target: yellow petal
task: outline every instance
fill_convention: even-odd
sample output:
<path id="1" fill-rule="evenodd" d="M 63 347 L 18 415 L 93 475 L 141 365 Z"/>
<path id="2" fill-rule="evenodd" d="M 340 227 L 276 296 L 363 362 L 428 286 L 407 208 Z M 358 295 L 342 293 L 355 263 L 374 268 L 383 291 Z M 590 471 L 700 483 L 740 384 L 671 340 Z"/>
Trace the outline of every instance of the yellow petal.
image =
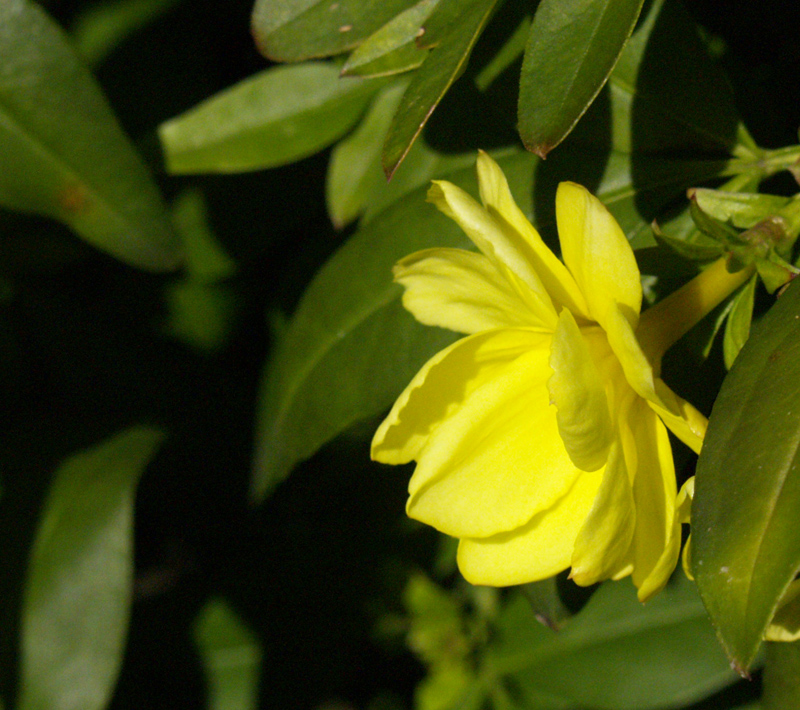
<path id="1" fill-rule="evenodd" d="M 571 312 L 565 308 L 561 313 L 553 338 L 550 359 L 553 374 L 547 383 L 552 403 L 556 405 L 558 429 L 571 460 L 580 470 L 591 471 L 599 469 L 605 464 L 613 437 L 613 429 L 604 384 L 587 345 Z"/>
<path id="2" fill-rule="evenodd" d="M 619 307 L 615 304 L 610 304 L 606 312 L 606 322 L 603 326 L 610 346 L 617 357 L 625 375 L 626 380 L 634 391 L 641 397 L 649 401 L 655 402 L 666 408 L 668 404 L 661 401 L 656 392 L 655 377 L 652 367 L 640 346 L 632 326 Z"/>
<path id="3" fill-rule="evenodd" d="M 572 558 L 572 571 L 570 576 L 577 584 L 587 586 L 608 578 L 618 578 L 619 571 L 629 569 L 629 554 L 636 521 L 633 494 L 622 450 L 621 442 L 617 441 L 612 445 L 599 490 L 588 516 L 577 537 Z"/>
<path id="4" fill-rule="evenodd" d="M 514 531 L 484 539 L 461 539 L 457 556 L 458 566 L 466 580 L 477 585 L 503 586 L 516 585 L 548 578 L 569 567 L 575 539 L 596 495 L 602 472 L 583 472 L 568 492 L 549 509 L 541 512 L 526 525 Z"/>
<path id="5" fill-rule="evenodd" d="M 554 302 L 587 319 L 589 315 L 585 299 L 569 271 L 544 242 L 538 233 L 515 202 L 504 174 L 496 162 L 483 151 L 479 151 L 477 170 L 481 200 L 489 212 L 496 220 L 505 222 L 510 230 L 515 232 L 528 248 L 520 247 L 540 278 L 547 291 Z"/>
<path id="6" fill-rule="evenodd" d="M 663 381 L 656 379 L 655 384 L 657 393 L 661 402 L 670 404 L 669 410 L 657 402 L 648 402 L 651 407 L 673 433 L 696 453 L 699 455 L 708 424 L 706 417 L 697 410 L 689 403 L 671 391 Z"/>
<path id="7" fill-rule="evenodd" d="M 534 323 L 549 322 L 551 330 L 555 327 L 556 313 L 549 296 L 534 267 L 527 257 L 527 247 L 523 240 L 513 231 L 503 229 L 484 207 L 463 190 L 446 181 L 434 181 L 428 193 L 428 200 L 456 222 L 473 242 L 494 264 L 528 305 L 535 317 Z"/>
<path id="8" fill-rule="evenodd" d="M 548 363 L 549 346 L 531 350 L 495 372 L 464 398 L 460 406 L 431 433 L 418 458 L 418 464 L 409 484 L 408 515 L 454 537 L 483 538 L 520 527 L 541 511 L 549 508 L 566 493 L 580 473 L 571 462 L 558 435 L 554 408 L 549 405 L 546 381 L 550 374 Z"/>
<path id="9" fill-rule="evenodd" d="M 426 325 L 443 327 L 461 333 L 474 333 L 501 327 L 523 327 L 533 325 L 531 311 L 488 258 L 481 254 L 458 249 L 440 248 L 417 252 L 401 260 L 394 268 L 395 280 L 404 286 L 403 305 L 420 322 Z"/>
<path id="10" fill-rule="evenodd" d="M 632 549 L 634 562 L 633 581 L 639 591 L 639 599 L 646 599 L 663 587 L 676 565 L 680 547 L 680 535 L 675 536 L 675 502 L 677 493 L 672 453 L 666 428 L 660 420 L 641 398 L 636 398 L 619 423 L 627 465 L 633 474 L 633 491 L 636 510 L 636 524 Z"/>
<path id="11" fill-rule="evenodd" d="M 515 359 L 532 348 L 549 348 L 550 338 L 532 331 L 503 329 L 481 333 L 461 339 L 435 355 L 425 364 L 398 398 L 390 412 L 376 432 L 372 444 L 372 458 L 383 463 L 395 464 L 406 463 L 416 458 L 430 435 L 443 421 L 461 406 L 465 398 Z"/>
<path id="12" fill-rule="evenodd" d="M 605 328 L 608 310 L 616 303 L 633 328 L 637 326 L 642 297 L 640 274 L 630 244 L 616 221 L 601 202 L 580 185 L 566 182 L 559 185 L 556 198 L 556 213 L 559 236 L 564 260 L 587 301 L 590 315 Z"/>

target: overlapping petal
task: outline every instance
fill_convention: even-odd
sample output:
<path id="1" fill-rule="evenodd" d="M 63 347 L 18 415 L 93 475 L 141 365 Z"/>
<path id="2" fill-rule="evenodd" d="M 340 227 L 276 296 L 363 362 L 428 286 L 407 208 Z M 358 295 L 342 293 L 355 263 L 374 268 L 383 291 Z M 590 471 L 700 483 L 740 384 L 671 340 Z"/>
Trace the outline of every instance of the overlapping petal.
<path id="1" fill-rule="evenodd" d="M 633 328 L 637 327 L 642 298 L 640 275 L 630 244 L 616 221 L 603 204 L 581 186 L 574 183 L 564 182 L 559 185 L 556 197 L 556 215 L 559 235 L 564 261 L 585 297 L 592 319 L 605 328 L 608 320 L 608 311 L 616 304 Z"/>
<path id="2" fill-rule="evenodd" d="M 554 408 L 548 406 L 549 347 L 534 348 L 494 372 L 464 398 L 457 409 L 444 419 L 428 437 L 417 458 L 417 466 L 409 485 L 410 496 L 407 507 L 408 515 L 455 537 L 483 538 L 524 526 L 536 514 L 549 508 L 567 492 L 574 480 L 582 474 L 570 460 L 559 437 Z"/>
<path id="3" fill-rule="evenodd" d="M 457 249 L 438 248 L 417 252 L 399 261 L 394 268 L 395 281 L 404 286 L 403 305 L 420 322 L 426 325 L 437 326 L 467 334 L 498 328 L 529 327 L 534 324 L 534 316 L 507 280 L 484 254 Z"/>
<path id="4" fill-rule="evenodd" d="M 561 313 L 558 325 L 553 336 L 550 359 L 553 374 L 548 383 L 552 403 L 557 409 L 558 432 L 568 453 L 575 466 L 585 471 L 594 471 L 605 465 L 614 434 L 604 383 L 587 345 L 571 312 L 565 308 Z"/>
<path id="5" fill-rule="evenodd" d="M 444 213 L 456 221 L 466 234 L 506 278 L 535 316 L 537 324 L 542 322 L 547 323 L 551 330 L 555 327 L 556 312 L 548 293 L 535 269 L 527 257 L 528 247 L 524 240 L 513 230 L 504 229 L 489 213 L 484 207 L 464 191 L 451 183 L 435 180 L 428 193 L 428 200 L 434 204 Z"/>
<path id="6" fill-rule="evenodd" d="M 457 557 L 458 565 L 464 577 L 473 584 L 500 586 L 515 585 L 548 578 L 569 567 L 575 539 L 586 515 L 592 506 L 603 475 L 603 470 L 580 475 L 566 494 L 549 509 L 541 512 L 519 529 L 484 539 L 465 538 L 460 540 Z"/>
<path id="7" fill-rule="evenodd" d="M 425 364 L 397 399 L 390 412 L 373 437 L 371 454 L 374 460 L 392 464 L 406 463 L 417 458 L 428 438 L 445 419 L 454 413 L 471 393 L 524 353 L 532 349 L 548 348 L 550 336 L 530 330 L 502 330 L 484 332 L 463 338 L 437 354 Z"/>

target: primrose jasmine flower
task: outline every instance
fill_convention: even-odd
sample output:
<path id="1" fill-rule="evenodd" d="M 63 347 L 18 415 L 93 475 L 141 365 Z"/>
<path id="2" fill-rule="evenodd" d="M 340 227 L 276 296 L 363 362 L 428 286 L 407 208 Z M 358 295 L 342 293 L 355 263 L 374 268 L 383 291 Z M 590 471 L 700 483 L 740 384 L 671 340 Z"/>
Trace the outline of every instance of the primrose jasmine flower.
<path id="1" fill-rule="evenodd" d="M 404 286 L 403 305 L 423 324 L 443 327 L 467 335 L 430 359 L 405 389 L 374 436 L 372 458 L 390 464 L 418 462 L 409 485 L 408 515 L 460 540 L 457 561 L 463 576 L 473 584 L 504 586 L 544 579 L 571 567 L 571 578 L 583 585 L 631 575 L 642 601 L 662 588 L 677 563 L 686 505 L 677 504 L 676 478 L 667 428 L 698 453 L 707 426 L 705 417 L 669 389 L 659 376 L 663 352 L 750 275 L 728 273 L 720 260 L 681 289 L 640 316 L 642 293 L 640 275 L 632 250 L 622 230 L 605 207 L 582 186 L 562 182 L 556 194 L 556 213 L 563 263 L 553 254 L 515 203 L 500 167 L 483 152 L 477 163 L 481 204 L 451 182 L 435 181 L 428 199 L 462 228 L 480 252 L 446 248 L 430 249 L 407 256 L 394 267 L 395 280 Z"/>

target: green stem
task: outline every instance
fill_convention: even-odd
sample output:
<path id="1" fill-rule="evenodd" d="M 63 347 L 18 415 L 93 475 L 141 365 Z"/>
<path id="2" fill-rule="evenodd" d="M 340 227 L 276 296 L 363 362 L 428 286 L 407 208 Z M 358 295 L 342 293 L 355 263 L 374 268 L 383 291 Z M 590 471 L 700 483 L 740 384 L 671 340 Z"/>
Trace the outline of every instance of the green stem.
<path id="1" fill-rule="evenodd" d="M 747 281 L 755 270 L 753 264 L 734 273 L 729 273 L 726 264 L 727 260 L 724 256 L 713 263 L 689 282 L 643 313 L 640 319 L 638 330 L 638 337 L 643 349 L 652 363 L 658 363 L 668 349 L 726 298 Z"/>

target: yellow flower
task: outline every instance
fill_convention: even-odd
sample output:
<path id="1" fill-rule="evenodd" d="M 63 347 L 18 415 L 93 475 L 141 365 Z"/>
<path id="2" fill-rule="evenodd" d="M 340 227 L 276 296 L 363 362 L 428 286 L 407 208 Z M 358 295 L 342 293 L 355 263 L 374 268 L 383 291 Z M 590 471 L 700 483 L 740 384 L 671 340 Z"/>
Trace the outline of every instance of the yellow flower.
<path id="1" fill-rule="evenodd" d="M 502 586 L 540 580 L 572 566 L 571 578 L 583 585 L 630 575 L 644 600 L 664 586 L 679 555 L 681 516 L 676 509 L 676 478 L 667 428 L 699 452 L 707 420 L 659 379 L 661 357 L 670 345 L 747 277 L 727 273 L 721 261 L 640 317 L 642 295 L 640 274 L 627 238 L 605 207 L 579 184 L 561 183 L 556 195 L 556 214 L 564 264 L 550 251 L 514 201 L 502 170 L 483 152 L 477 162 L 481 204 L 450 182 L 436 181 L 428 199 L 459 224 L 481 252 L 441 248 L 417 252 L 397 263 L 394 278 L 405 287 L 403 305 L 423 324 L 444 327 L 467 335 L 429 360 L 403 392 L 373 438 L 372 458 L 392 465 L 418 461 L 409 485 L 408 515 L 459 539 L 458 564 L 465 578 L 475 584 Z"/>

